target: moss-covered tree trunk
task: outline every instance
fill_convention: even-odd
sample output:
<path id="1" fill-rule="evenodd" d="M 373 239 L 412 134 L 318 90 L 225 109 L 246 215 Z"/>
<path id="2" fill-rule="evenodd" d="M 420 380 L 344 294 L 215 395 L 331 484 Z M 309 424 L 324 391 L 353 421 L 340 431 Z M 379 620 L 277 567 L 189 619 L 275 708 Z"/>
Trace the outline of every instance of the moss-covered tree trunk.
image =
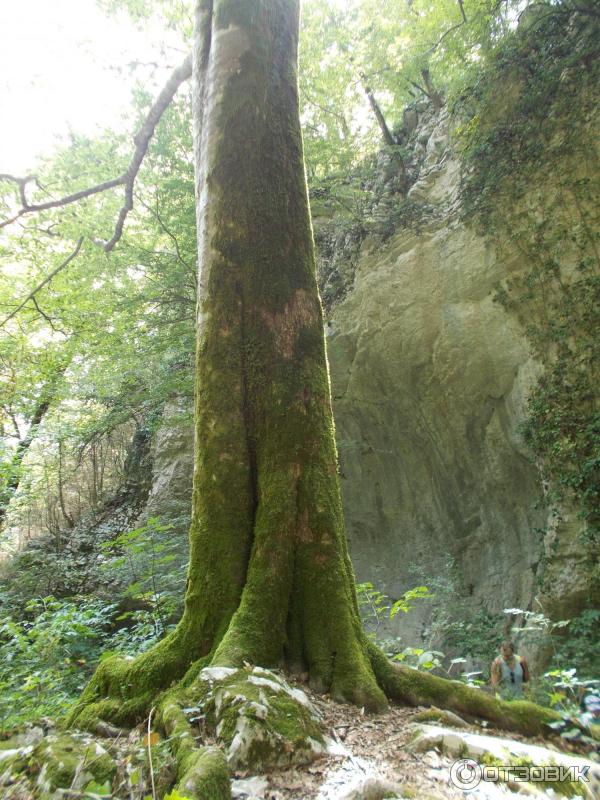
<path id="1" fill-rule="evenodd" d="M 372 709 L 384 707 L 387 697 L 415 704 L 431 702 L 492 719 L 506 727 L 539 731 L 542 719 L 464 686 L 393 667 L 363 634 L 344 533 L 321 306 L 317 288 L 299 118 L 297 84 L 298 0 L 200 0 L 197 11 L 194 63 L 195 143 L 199 261 L 195 466 L 189 576 L 183 618 L 175 631 L 150 651 L 132 662 L 112 658 L 101 665 L 71 716 L 71 723 L 90 727 L 99 717 L 126 724 L 139 720 L 162 691 L 181 679 L 186 686 L 203 665 L 281 665 L 308 674 L 312 687 Z"/>

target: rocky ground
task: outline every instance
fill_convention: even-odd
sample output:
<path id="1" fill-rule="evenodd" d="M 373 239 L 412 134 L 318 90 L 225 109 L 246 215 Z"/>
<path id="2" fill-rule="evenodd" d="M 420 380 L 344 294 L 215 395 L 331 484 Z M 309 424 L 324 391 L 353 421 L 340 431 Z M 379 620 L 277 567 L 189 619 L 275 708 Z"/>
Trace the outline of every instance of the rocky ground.
<path id="1" fill-rule="evenodd" d="M 449 770 L 457 758 L 443 753 L 439 747 L 424 751 L 414 741 L 419 718 L 424 709 L 393 708 L 386 713 L 375 716 L 365 715 L 356 707 L 314 698 L 314 702 L 323 715 L 327 730 L 336 743 L 332 753 L 308 766 L 273 772 L 267 775 L 261 792 L 254 795 L 238 794 L 239 799 L 255 797 L 267 800 L 377 800 L 384 797 L 413 798 L 420 800 L 441 800 L 445 798 L 469 798 L 473 800 L 492 800 L 514 796 L 514 792 L 504 785 L 489 783 L 480 785 L 468 794 L 452 784 Z M 533 744 L 533 740 L 517 735 L 508 736 L 503 732 L 466 724 L 463 730 L 489 734 L 505 739 L 507 743 L 526 742 Z M 529 785 L 520 787 L 524 796 L 561 797 L 546 786 L 537 796 Z M 557 745 L 539 739 L 535 743 L 555 749 Z"/>
<path id="2" fill-rule="evenodd" d="M 202 746 L 220 746 L 226 754 L 232 774 L 231 788 L 233 800 L 381 800 L 385 798 L 431 800 L 468 797 L 474 800 L 497 800 L 517 793 L 537 797 L 581 796 L 591 798 L 600 797 L 600 768 L 590 753 L 565 753 L 564 742 L 526 739 L 468 723 L 451 713 L 420 709 L 395 708 L 373 717 L 357 707 L 333 702 L 330 698 L 311 694 L 304 686 L 289 684 L 282 675 L 249 666 L 246 670 L 207 669 L 200 673 L 201 684 L 195 707 L 183 709 L 190 726 L 182 735 Z M 105 726 L 94 734 L 60 732 L 50 720 L 43 720 L 0 742 L 0 797 L 4 800 L 159 800 L 168 796 L 177 777 L 172 742 L 156 733 L 147 722 L 129 733 Z M 451 780 L 452 763 L 468 756 L 480 763 L 587 764 L 590 768 L 590 783 L 544 785 L 528 783 L 497 783 L 482 781 L 467 793 Z M 186 797 L 183 780 L 176 798 Z"/>

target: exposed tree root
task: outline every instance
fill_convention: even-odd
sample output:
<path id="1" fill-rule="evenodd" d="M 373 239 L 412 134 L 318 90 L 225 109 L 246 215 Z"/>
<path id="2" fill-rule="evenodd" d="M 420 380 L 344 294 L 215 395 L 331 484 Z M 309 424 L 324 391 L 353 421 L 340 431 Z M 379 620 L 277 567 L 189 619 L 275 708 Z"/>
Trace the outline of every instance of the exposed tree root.
<path id="1" fill-rule="evenodd" d="M 470 687 L 462 683 L 441 678 L 409 668 L 392 664 L 376 646 L 371 645 L 371 660 L 375 674 L 385 694 L 392 702 L 414 706 L 422 705 L 427 706 L 435 705 L 439 708 L 482 719 L 492 723 L 498 728 L 531 736 L 543 735 L 548 732 L 547 725 L 561 717 L 556 712 L 527 701 L 502 701 L 476 688 Z"/>
<path id="2" fill-rule="evenodd" d="M 329 685 L 320 687 L 324 691 L 329 691 L 335 699 L 366 706 L 367 710 L 380 711 L 389 702 L 412 706 L 432 706 L 491 722 L 500 729 L 532 736 L 543 735 L 549 723 L 559 718 L 558 713 L 527 701 L 502 701 L 476 688 L 392 663 L 377 647 L 363 636 L 362 644 L 372 668 L 366 670 L 362 661 L 350 665 L 349 673 L 343 677 L 337 670 L 332 673 Z M 177 727 L 179 733 L 190 729 L 184 717 L 177 713 L 183 698 L 188 694 L 190 704 L 194 702 L 194 682 L 197 675 L 210 661 L 209 657 L 198 660 L 187 670 L 185 662 L 166 660 L 173 672 L 160 672 L 162 680 L 152 685 L 152 679 L 157 677 L 146 671 L 155 661 L 149 652 L 134 661 L 111 659 L 102 663 L 67 720 L 67 726 L 96 731 L 100 721 L 129 727 L 142 721 L 153 704 L 161 709 L 159 716 L 168 734 Z M 242 666 L 238 663 L 227 663 L 223 657 L 216 659 L 219 666 Z"/>
<path id="3" fill-rule="evenodd" d="M 163 698 L 159 712 L 163 728 L 172 741 L 171 748 L 175 756 L 177 767 L 177 783 L 175 787 L 181 794 L 193 800 L 207 798 L 218 800 L 227 800 L 231 797 L 229 769 L 223 751 L 215 747 L 197 747 L 192 736 L 190 725 L 178 702 L 176 693 L 170 692 Z"/>

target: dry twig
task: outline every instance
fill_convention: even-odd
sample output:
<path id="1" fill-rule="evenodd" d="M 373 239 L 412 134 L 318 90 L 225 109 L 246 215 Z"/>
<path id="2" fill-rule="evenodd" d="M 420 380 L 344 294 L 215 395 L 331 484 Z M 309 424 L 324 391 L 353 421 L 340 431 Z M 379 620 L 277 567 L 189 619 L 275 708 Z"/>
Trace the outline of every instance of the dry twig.
<path id="1" fill-rule="evenodd" d="M 149 764 L 150 774 L 151 778 L 152 796 L 153 800 L 156 800 L 155 780 L 153 766 L 151 749 L 152 745 L 151 726 L 151 721 L 155 708 L 153 707 L 150 711 L 148 719 L 147 734 L 147 744 Z"/>

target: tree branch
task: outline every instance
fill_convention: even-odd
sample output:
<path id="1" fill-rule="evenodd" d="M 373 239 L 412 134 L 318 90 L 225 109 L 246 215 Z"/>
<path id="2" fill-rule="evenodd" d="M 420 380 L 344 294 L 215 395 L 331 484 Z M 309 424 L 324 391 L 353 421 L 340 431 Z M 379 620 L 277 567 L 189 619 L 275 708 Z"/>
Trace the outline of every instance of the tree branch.
<path id="1" fill-rule="evenodd" d="M 31 299 L 61 271 L 77 256 L 81 248 L 83 241 L 83 237 L 80 237 L 73 252 L 60 264 L 51 272 L 44 279 L 20 304 L 17 308 L 12 311 L 0 324 L 0 328 L 2 327 L 18 313 Z"/>
<path id="2" fill-rule="evenodd" d="M 462 20 L 460 22 L 452 26 L 443 33 L 434 45 L 433 45 L 426 51 L 426 55 L 430 55 L 434 53 L 442 43 L 446 37 L 464 25 L 466 21 Z"/>
<path id="3" fill-rule="evenodd" d="M 14 413 L 11 409 L 5 409 L 5 412 L 11 421 L 17 438 L 19 440 L 22 438 L 20 430 L 17 419 Z"/>
<path id="4" fill-rule="evenodd" d="M 420 70 L 427 91 L 425 92 L 433 104 L 436 111 L 440 111 L 444 104 L 443 96 L 436 90 L 431 78 L 429 69 L 426 67 Z"/>
<path id="5" fill-rule="evenodd" d="M 385 144 L 394 147 L 397 143 L 390 130 L 372 89 L 364 72 L 361 70 L 359 74 L 363 87 L 365 93 L 380 128 Z"/>
<path id="6" fill-rule="evenodd" d="M 319 103 L 304 90 L 301 90 L 301 93 L 308 103 L 312 105 L 326 114 L 334 118 L 339 124 L 342 130 L 343 135 L 347 140 L 351 136 L 348 123 L 343 113 L 338 113 L 333 110 L 326 107 Z"/>
<path id="7" fill-rule="evenodd" d="M 42 211 L 58 207 L 62 207 L 94 194 L 102 192 L 126 182 L 127 172 L 118 177 L 82 190 L 76 192 L 61 198 L 40 203 L 29 204 L 24 192 L 24 184 L 28 179 L 21 179 L 23 183 L 20 191 L 22 203 L 22 208 L 12 217 L 0 223 L 0 228 L 8 226 L 26 214 Z"/>
<path id="8" fill-rule="evenodd" d="M 149 112 L 143 125 L 134 138 L 135 149 L 133 157 L 125 174 L 125 201 L 119 213 L 113 236 L 105 245 L 104 250 L 109 253 L 114 247 L 121 237 L 126 216 L 133 207 L 133 187 L 140 167 L 156 127 L 164 112 L 171 102 L 179 87 L 183 82 L 191 77 L 192 71 L 192 57 L 190 53 L 181 65 L 174 70 Z"/>
<path id="9" fill-rule="evenodd" d="M 26 207 L 27 203 L 25 192 L 25 187 L 28 182 L 35 181 L 35 177 L 31 175 L 22 178 L 4 173 L 0 173 L 0 181 L 9 181 L 17 184 L 19 189 L 19 194 L 22 205 Z"/>
<path id="10" fill-rule="evenodd" d="M 189 271 L 195 275 L 195 270 L 193 266 L 188 263 L 182 256 L 178 240 L 175 235 L 167 226 L 161 217 L 158 208 L 158 197 L 156 200 L 156 207 L 153 208 L 138 197 L 138 199 L 142 206 L 154 216 L 163 232 L 168 236 L 173 243 L 175 249 L 177 260 Z"/>
<path id="11" fill-rule="evenodd" d="M 25 188 L 27 183 L 35 180 L 34 175 L 21 178 L 7 174 L 0 174 L 0 179 L 18 184 L 21 207 L 14 216 L 0 223 L 0 228 L 6 227 L 27 214 L 65 206 L 85 198 L 121 185 L 125 186 L 125 199 L 118 216 L 113 236 L 104 246 L 105 252 L 110 252 L 121 238 L 126 217 L 133 206 L 133 186 L 157 124 L 182 83 L 191 77 L 192 69 L 192 58 L 190 53 L 179 67 L 174 70 L 149 111 L 142 126 L 134 137 L 135 150 L 127 170 L 115 178 L 78 191 L 58 199 L 39 203 L 30 203 L 27 199 Z"/>
<path id="12" fill-rule="evenodd" d="M 49 324 L 53 331 L 61 334 L 68 338 L 69 334 L 61 328 L 57 327 L 54 323 L 53 318 L 48 315 L 39 305 L 35 296 L 35 295 L 31 298 L 36 310 L 41 317 Z"/>

